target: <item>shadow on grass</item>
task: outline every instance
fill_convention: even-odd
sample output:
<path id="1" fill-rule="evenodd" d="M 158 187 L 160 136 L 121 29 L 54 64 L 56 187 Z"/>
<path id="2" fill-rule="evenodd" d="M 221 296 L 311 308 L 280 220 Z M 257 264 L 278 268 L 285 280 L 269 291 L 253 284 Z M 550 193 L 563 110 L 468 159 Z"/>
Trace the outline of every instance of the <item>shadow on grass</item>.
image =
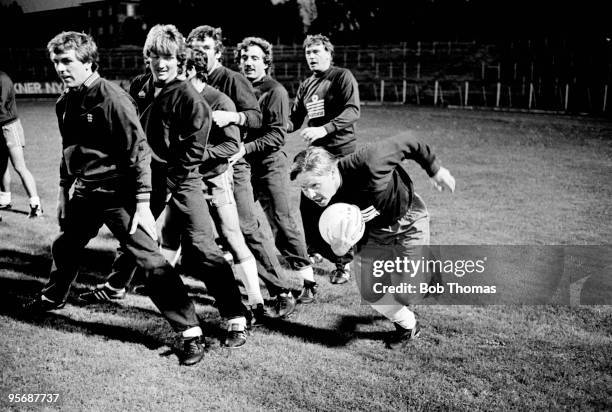
<path id="1" fill-rule="evenodd" d="M 131 327 L 104 322 L 75 319 L 71 317 L 73 308 L 69 306 L 64 309 L 35 315 L 26 313 L 22 309 L 23 304 L 38 294 L 46 281 L 51 263 L 49 256 L 44 254 L 32 254 L 10 250 L 0 253 L 0 314 L 31 325 L 43 328 L 50 328 L 61 331 L 86 335 L 95 335 L 118 341 L 143 345 L 152 350 L 167 346 L 172 348 L 160 356 L 169 356 L 175 353 L 173 337 L 169 337 L 168 330 L 159 312 L 153 309 L 131 306 L 113 302 L 87 305 L 79 304 L 73 297 L 90 288 L 73 286 L 67 302 L 74 307 L 86 307 L 91 314 L 118 316 L 127 319 Z M 97 273 L 80 274 L 78 280 L 93 285 L 100 282 L 107 273 L 100 273 L 100 267 L 109 268 L 114 254 L 111 252 L 87 249 L 80 258 L 86 263 L 83 271 L 97 267 Z M 200 317 L 200 323 L 207 335 L 223 340 L 225 331 L 220 327 L 218 316 L 203 314 L 204 318 Z M 15 272 L 30 276 L 30 279 L 3 276 L 4 269 L 9 269 L 5 272 Z M 159 319 L 160 330 L 144 322 L 150 319 Z M 212 300 L 198 296 L 196 300 L 201 304 L 210 305 Z"/>
<path id="2" fill-rule="evenodd" d="M 334 328 L 330 329 L 297 323 L 286 319 L 269 319 L 263 326 L 263 328 L 288 336 L 298 338 L 304 341 L 329 347 L 341 347 L 346 346 L 355 340 L 367 339 L 372 340 L 382 340 L 388 335 L 388 331 L 362 331 L 358 330 L 359 325 L 368 325 L 373 323 L 378 320 L 375 316 L 343 316 Z"/>
<path id="3" fill-rule="evenodd" d="M 43 248 L 37 253 L 29 253 L 21 251 L 4 249 L 0 251 L 0 269 L 7 270 L 46 280 L 50 271 L 52 260 L 49 248 Z M 110 271 L 115 256 L 114 251 L 94 249 L 87 248 L 79 253 L 78 258 L 80 265 L 78 281 L 87 284 L 95 284 L 100 282 Z"/>
<path id="4" fill-rule="evenodd" d="M 15 209 L 11 207 L 9 208 L 0 209 L 2 212 L 3 213 L 11 213 L 25 215 L 29 215 L 29 211 L 25 210 Z"/>
<path id="5" fill-rule="evenodd" d="M 50 327 L 59 330 L 95 335 L 125 342 L 141 344 L 151 349 L 157 349 L 168 344 L 166 334 L 151 335 L 150 330 L 146 333 L 133 328 L 110 324 L 73 319 L 57 311 L 35 316 L 24 314 L 21 310 L 22 304 L 40 292 L 43 284 L 47 279 L 51 262 L 50 256 L 46 253 L 34 254 L 9 250 L 0 254 L 0 267 L 30 276 L 36 279 L 19 279 L 0 277 L 0 314 L 38 326 Z M 334 328 L 329 329 L 293 322 L 289 319 L 269 319 L 264 328 L 284 335 L 301 339 L 305 341 L 330 347 L 342 347 L 357 339 L 382 340 L 388 332 L 382 331 L 360 331 L 358 326 L 372 324 L 377 319 L 370 316 L 343 316 Z M 114 251 L 85 249 L 80 256 L 81 268 L 78 279 L 80 283 L 94 285 L 101 282 L 106 276 L 114 258 Z M 137 325 L 144 318 L 156 317 L 163 318 L 156 310 L 113 303 L 102 303 L 87 306 L 89 311 L 116 315 L 134 320 L 132 324 Z M 226 332 L 221 326 L 216 311 L 199 312 L 200 324 L 208 337 L 223 341 Z M 206 295 L 203 285 L 189 285 L 191 299 L 199 305 L 214 306 L 214 299 Z M 89 288 L 72 286 L 71 296 L 77 295 Z M 67 301 L 75 306 L 84 306 L 70 297 Z"/>
<path id="6" fill-rule="evenodd" d="M 168 344 L 162 336 L 151 335 L 132 328 L 92 321 L 76 320 L 68 316 L 61 310 L 37 314 L 29 314 L 22 311 L 22 305 L 40 291 L 41 285 L 37 280 L 9 279 L 0 277 L 0 314 L 36 326 L 54 329 L 67 332 L 102 336 L 106 338 L 131 343 L 141 344 L 150 349 L 157 349 Z M 144 308 L 126 307 L 114 304 L 104 305 L 107 310 L 99 311 L 102 305 L 92 305 L 90 309 L 105 313 L 111 312 L 123 317 L 134 318 L 135 320 L 153 316 L 161 316 L 157 312 Z"/>

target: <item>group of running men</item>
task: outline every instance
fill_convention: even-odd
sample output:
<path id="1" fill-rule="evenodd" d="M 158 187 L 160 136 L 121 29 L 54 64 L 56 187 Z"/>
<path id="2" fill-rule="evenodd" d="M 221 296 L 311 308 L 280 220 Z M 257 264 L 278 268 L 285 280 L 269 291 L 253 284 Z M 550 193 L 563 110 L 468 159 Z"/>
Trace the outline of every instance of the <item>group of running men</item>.
<path id="1" fill-rule="evenodd" d="M 454 179 L 437 161 L 429 147 L 405 135 L 357 150 L 354 126 L 360 115 L 358 85 L 350 71 L 332 65 L 333 44 L 323 35 L 308 35 L 304 43 L 305 56 L 312 73 L 299 88 L 292 108 L 286 89 L 269 75 L 272 64 L 272 45 L 259 37 L 247 37 L 237 45 L 236 54 L 241 74 L 222 65 L 223 47 L 221 30 L 207 25 L 193 29 L 186 40 L 173 25 L 155 25 L 148 33 L 143 52 L 149 71 L 131 81 L 129 93 L 98 75 L 98 49 L 89 34 L 62 31 L 47 44 L 52 63 L 67 88 L 55 105 L 63 148 L 57 213 L 61 231 L 52 244 L 53 263 L 47 284 L 24 308 L 30 313 L 63 308 L 78 271 L 77 255 L 105 224 L 121 244 L 107 281 L 78 296 L 84 303 L 122 299 L 136 274 L 140 273 L 147 294 L 183 341 L 179 356 L 182 364 L 192 365 L 202 360 L 205 345 L 194 305 L 175 267 L 180 255 L 182 270 L 203 281 L 227 324 L 225 346 L 233 348 L 246 344 L 247 330 L 271 317 L 283 318 L 294 312 L 296 304 L 316 301 L 317 285 L 314 278 L 312 256 L 323 256 L 337 265 L 329 280 L 337 285 L 349 281 L 353 246 L 341 235 L 326 243 L 318 233 L 318 219 L 325 205 L 343 200 L 359 206 L 369 229 L 363 243 L 406 237 L 405 244 L 429 243 L 428 214 L 400 163 L 405 159 L 417 160 L 439 188 L 454 190 Z M 397 330 L 387 343 L 402 345 L 419 334 L 420 327 L 404 303 L 377 297 L 369 299 L 373 307 L 395 323 Z M 298 133 L 308 146 L 290 164 L 283 149 L 287 133 L 300 129 L 307 118 L 306 126 Z M 260 201 L 274 234 L 274 241 L 267 238 L 255 206 Z M 287 277 L 275 250 L 302 279 L 298 287 Z M 298 181 L 302 191 L 299 210 L 291 204 L 291 179 Z M 216 241 L 217 232 L 234 259 L 231 266 Z M 235 276 L 240 279 L 247 293 L 248 305 L 244 305 Z M 260 277 L 272 298 L 266 306 L 260 288 Z"/>

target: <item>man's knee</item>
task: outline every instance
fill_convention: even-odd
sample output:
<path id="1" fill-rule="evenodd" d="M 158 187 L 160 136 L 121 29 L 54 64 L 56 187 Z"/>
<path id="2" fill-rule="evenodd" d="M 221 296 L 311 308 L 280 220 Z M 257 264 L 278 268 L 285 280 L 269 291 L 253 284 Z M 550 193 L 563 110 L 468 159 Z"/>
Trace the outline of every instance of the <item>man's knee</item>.
<path id="1" fill-rule="evenodd" d="M 52 253 L 54 256 L 58 254 L 74 253 L 81 248 L 85 246 L 86 241 L 82 238 L 77 236 L 70 231 L 64 231 L 57 236 L 52 243 L 51 248 Z"/>
<path id="2" fill-rule="evenodd" d="M 240 229 L 242 233 L 245 237 L 252 236 L 259 231 L 260 227 L 259 221 L 255 215 L 251 213 L 246 213 L 241 215 L 240 216 Z"/>
<path id="3" fill-rule="evenodd" d="M 51 247 L 51 251 L 53 255 L 54 256 L 55 256 L 63 251 L 67 249 L 66 242 L 66 237 L 64 233 L 60 233 L 53 241 Z"/>
<path id="4" fill-rule="evenodd" d="M 166 270 L 169 265 L 166 260 L 161 253 L 148 253 L 138 257 L 137 260 L 137 264 L 146 271 L 152 274 L 158 274 L 162 273 Z"/>

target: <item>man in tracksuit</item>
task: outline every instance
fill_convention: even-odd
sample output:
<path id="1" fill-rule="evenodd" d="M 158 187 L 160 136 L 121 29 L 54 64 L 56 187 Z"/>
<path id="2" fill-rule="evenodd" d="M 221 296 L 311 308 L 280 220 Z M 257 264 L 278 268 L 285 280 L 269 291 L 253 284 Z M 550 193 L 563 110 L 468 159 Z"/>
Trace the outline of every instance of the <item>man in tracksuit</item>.
<path id="1" fill-rule="evenodd" d="M 193 269 L 193 275 L 203 279 L 211 295 L 215 297 L 220 314 L 228 320 L 228 333 L 225 345 L 231 347 L 241 347 L 246 341 L 246 312 L 230 265 L 224 258 L 216 244 L 209 211 L 202 191 L 200 166 L 209 154 L 207 150 L 208 134 L 211 126 L 210 107 L 189 83 L 178 79 L 178 68 L 185 63 L 186 47 L 183 37 L 173 25 L 157 25 L 150 30 L 143 51 L 149 63 L 155 86 L 145 94 L 137 94 L 137 99 L 148 99 L 149 104 L 140 103 L 139 107 L 145 107 L 140 119 L 153 153 L 153 192 L 155 196 L 155 214 L 165 211 L 165 222 L 180 230 L 182 253 Z M 104 294 L 111 295 L 124 285 L 123 281 L 115 287 L 115 275 L 120 279 L 122 274 L 130 274 L 126 260 L 129 256 L 122 254 L 115 263 L 119 268 L 106 284 L 100 285 L 88 295 L 80 296 L 87 301 L 95 301 Z"/>
<path id="2" fill-rule="evenodd" d="M 271 296 L 277 296 L 285 294 L 287 304 L 282 307 L 278 305 L 284 299 L 276 299 L 274 312 L 265 307 L 259 284 L 259 280 L 256 261 L 247 244 L 241 232 L 237 207 L 233 192 L 233 169 L 230 164 L 232 156 L 236 156 L 242 146 L 241 141 L 240 129 L 234 124 L 229 124 L 224 127 L 219 127 L 214 121 L 209 138 L 210 150 L 215 152 L 216 156 L 203 164 L 200 169 L 204 177 L 205 186 L 214 215 L 215 221 L 234 258 L 234 267 L 244 283 L 252 313 L 251 324 L 253 326 L 263 323 L 268 316 L 285 317 L 291 314 L 295 308 L 294 297 L 265 278 L 263 280 Z M 190 49 L 190 57 L 187 64 L 187 77 L 194 87 L 198 90 L 214 111 L 236 112 L 236 106 L 226 94 L 207 84 L 207 55 L 196 50 Z"/>
<path id="3" fill-rule="evenodd" d="M 354 125 L 360 116 L 360 102 L 357 82 L 349 70 L 332 65 L 333 46 L 327 37 L 322 35 L 308 35 L 304 42 L 305 57 L 313 74 L 301 83 L 297 93 L 290 117 L 289 131 L 298 130 L 307 117 L 307 126 L 300 131 L 300 135 L 308 145 L 322 147 L 337 157 L 342 157 L 354 152 L 356 148 L 356 142 Z M 316 208 L 302 196 L 300 206 L 307 245 L 312 256 L 319 254 L 336 264 L 336 269 L 331 273 L 330 281 L 335 284 L 345 284 L 350 277 L 349 264 L 352 260 L 352 251 L 348 251 L 345 256 L 338 257 L 333 254 L 318 232 L 318 222 L 321 211 Z"/>
<path id="4" fill-rule="evenodd" d="M 236 51 L 242 73 L 252 84 L 263 115 L 263 123 L 260 129 L 250 130 L 242 146 L 240 155 L 244 155 L 251 166 L 252 174 L 252 184 L 256 198 L 262 205 L 275 236 L 276 246 L 291 268 L 301 274 L 304 284 L 309 288 L 314 280 L 312 264 L 309 259 L 298 210 L 291 205 L 291 186 L 289 180 L 289 167 L 286 154 L 283 149 L 285 142 L 289 112 L 289 97 L 286 88 L 267 74 L 272 62 L 272 45 L 264 39 L 256 37 L 247 37 L 238 44 Z"/>
<path id="5" fill-rule="evenodd" d="M 203 352 L 194 341 L 202 334 L 194 307 L 179 276 L 161 254 L 156 243 L 155 220 L 149 207 L 151 187 L 151 152 L 142 129 L 133 103 L 127 94 L 116 85 L 100 77 L 97 71 L 97 47 L 91 36 L 75 32 L 62 32 L 49 42 L 48 49 L 55 69 L 67 88 L 58 100 L 56 108 L 63 149 L 60 171 L 60 188 L 58 200 L 58 216 L 61 232 L 52 244 L 53 264 L 49 279 L 40 296 L 24 306 L 30 312 L 55 310 L 64 307 L 72 282 L 77 278 L 79 253 L 105 223 L 118 240 L 128 256 L 147 272 L 147 290 L 150 297 L 175 331 L 182 334 L 185 344 L 181 362 L 188 365 L 196 363 L 202 358 Z M 69 197 L 70 189 L 74 186 L 73 196 Z"/>
<path id="6" fill-rule="evenodd" d="M 192 30 L 187 39 L 190 48 L 206 55 L 208 68 L 207 83 L 229 96 L 235 104 L 237 111 L 233 112 L 220 110 L 213 112 L 213 119 L 219 127 L 224 127 L 231 123 L 240 126 L 243 140 L 250 130 L 257 129 L 262 126 L 262 114 L 250 83 L 244 76 L 223 66 L 220 60 L 223 50 L 222 38 L 220 29 L 207 26 L 199 26 Z M 233 166 L 234 194 L 240 220 L 240 226 L 245 239 L 257 261 L 259 275 L 267 285 L 271 285 L 278 290 L 285 292 L 289 289 L 289 280 L 280 266 L 273 242 L 265 236 L 265 232 L 261 228 L 261 223 L 255 212 L 255 205 L 251 179 L 250 164 L 241 156 L 235 159 Z M 287 312 L 292 305 L 291 298 L 288 293 L 279 294 L 276 297 L 284 308 L 281 312 Z"/>
<path id="7" fill-rule="evenodd" d="M 330 204 L 342 202 L 356 205 L 360 210 L 366 226 L 365 233 L 358 245 L 356 262 L 362 269 L 357 279 L 362 297 L 375 309 L 394 323 L 396 330 L 386 342 L 390 348 L 403 347 L 409 340 L 418 336 L 420 328 L 414 314 L 404 305 L 413 303 L 410 295 L 385 293 L 379 294 L 373 284 L 380 281 L 371 271 L 363 269 L 372 256 L 365 254 L 362 262 L 361 255 L 366 250 L 384 250 L 386 254 L 390 249 L 396 251 L 388 260 L 393 260 L 397 257 L 416 261 L 422 258 L 422 246 L 429 244 L 429 216 L 424 202 L 413 190 L 412 182 L 401 162 L 407 159 L 414 160 L 428 173 L 437 189 L 454 191 L 455 181 L 447 169 L 440 166 L 429 146 L 414 139 L 408 133 L 362 147 L 352 154 L 339 159 L 323 148 L 312 146 L 296 155 L 290 177 L 297 181 L 309 202 L 322 210 Z M 351 233 L 332 233 L 329 240 L 330 248 L 336 256 L 342 256 L 353 246 L 350 242 Z M 425 271 L 419 275 L 424 283 L 432 280 L 432 274 Z"/>

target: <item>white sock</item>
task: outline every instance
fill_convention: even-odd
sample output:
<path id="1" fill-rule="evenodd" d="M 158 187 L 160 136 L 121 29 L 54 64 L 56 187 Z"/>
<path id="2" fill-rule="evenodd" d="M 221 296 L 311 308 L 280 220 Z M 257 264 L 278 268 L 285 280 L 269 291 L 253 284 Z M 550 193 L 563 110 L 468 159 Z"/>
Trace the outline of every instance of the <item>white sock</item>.
<path id="1" fill-rule="evenodd" d="M 242 281 L 247 291 L 249 305 L 263 304 L 264 300 L 260 289 L 259 280 L 256 262 L 252 255 L 244 260 L 234 264 L 237 274 Z"/>
<path id="2" fill-rule="evenodd" d="M 200 327 L 199 326 L 195 326 L 188 329 L 182 332 L 181 334 L 183 338 L 193 338 L 198 337 L 202 335 L 202 331 Z"/>
<path id="3" fill-rule="evenodd" d="M 246 318 L 244 317 L 237 317 L 228 320 L 228 330 L 244 330 L 246 327 Z"/>
<path id="4" fill-rule="evenodd" d="M 314 282 L 314 273 L 313 268 L 312 266 L 308 266 L 302 268 L 298 270 L 298 273 L 302 279 L 312 282 Z"/>
<path id="5" fill-rule="evenodd" d="M 30 198 L 29 201 L 31 207 L 38 206 L 40 205 L 40 198 L 38 196 L 34 196 Z"/>
<path id="6" fill-rule="evenodd" d="M 371 307 L 380 313 L 393 322 L 398 324 L 405 329 L 413 329 L 416 324 L 416 319 L 414 313 L 407 308 L 406 306 L 398 304 L 394 305 L 384 305 L 372 304 Z"/>
<path id="7" fill-rule="evenodd" d="M 46 296 L 42 295 L 41 298 L 42 301 L 47 301 L 52 303 L 56 303 L 56 302 L 52 300 L 47 298 Z"/>
<path id="8" fill-rule="evenodd" d="M 0 205 L 5 205 L 11 203 L 11 192 L 4 192 L 0 191 Z"/>

